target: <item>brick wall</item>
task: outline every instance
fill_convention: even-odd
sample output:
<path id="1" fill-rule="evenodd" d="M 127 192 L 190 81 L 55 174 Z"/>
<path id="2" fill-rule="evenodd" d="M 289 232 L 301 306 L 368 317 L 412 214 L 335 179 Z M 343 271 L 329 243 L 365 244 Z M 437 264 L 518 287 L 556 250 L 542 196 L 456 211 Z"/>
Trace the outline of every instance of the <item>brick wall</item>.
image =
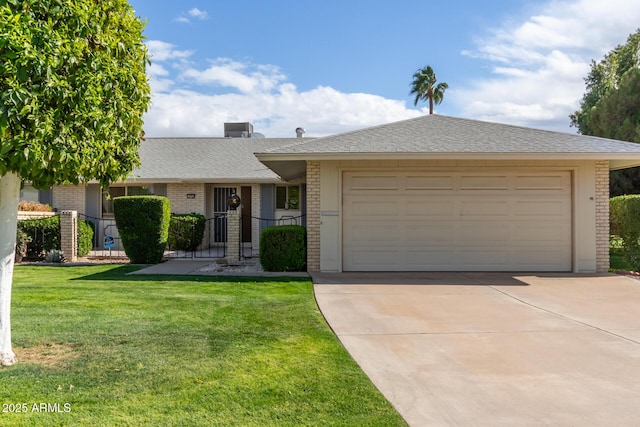
<path id="1" fill-rule="evenodd" d="M 606 272 L 609 268 L 609 242 L 610 238 L 609 221 L 609 161 L 598 161 L 596 164 L 596 268 L 597 272 Z"/>
<path id="2" fill-rule="evenodd" d="M 86 187 L 83 185 L 69 185 L 65 186 L 57 186 L 53 187 L 52 196 L 52 206 L 60 211 L 67 210 L 74 210 L 81 214 L 86 214 Z"/>
<path id="3" fill-rule="evenodd" d="M 307 194 L 307 212 L 306 216 L 307 226 L 307 269 L 311 272 L 316 272 L 320 271 L 320 182 L 320 162 L 307 161 L 307 168 L 306 182 Z"/>
<path id="4" fill-rule="evenodd" d="M 227 260 L 231 263 L 240 261 L 240 249 L 241 241 L 240 243 L 241 227 L 241 209 L 239 208 L 236 210 L 229 210 L 227 213 Z"/>
<path id="5" fill-rule="evenodd" d="M 61 234 L 60 238 L 60 247 L 65 256 L 67 262 L 77 262 L 77 252 L 78 212 L 65 210 L 60 213 L 60 230 Z"/>
<path id="6" fill-rule="evenodd" d="M 185 183 L 171 184 L 171 183 L 167 185 L 167 196 L 170 200 L 172 213 L 197 213 L 205 215 L 206 213 L 205 183 Z M 194 194 L 196 197 L 191 199 L 187 198 L 187 194 Z"/>

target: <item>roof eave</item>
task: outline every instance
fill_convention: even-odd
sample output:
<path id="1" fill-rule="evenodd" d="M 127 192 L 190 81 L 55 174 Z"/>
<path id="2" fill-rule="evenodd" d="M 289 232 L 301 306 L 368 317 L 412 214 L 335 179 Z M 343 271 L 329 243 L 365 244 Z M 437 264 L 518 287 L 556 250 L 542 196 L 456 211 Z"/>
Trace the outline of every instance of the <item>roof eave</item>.
<path id="1" fill-rule="evenodd" d="M 301 176 L 300 167 L 308 161 L 364 160 L 414 160 L 418 159 L 427 160 L 595 160 L 607 160 L 610 164 L 610 170 L 614 170 L 640 166 L 640 153 L 599 153 L 569 152 L 547 153 L 530 153 L 522 152 L 516 153 L 504 152 L 498 153 L 494 152 L 490 153 L 465 152 L 459 153 L 419 153 L 397 152 L 383 152 L 379 153 L 256 153 L 256 157 L 264 164 L 285 180 L 293 179 Z"/>

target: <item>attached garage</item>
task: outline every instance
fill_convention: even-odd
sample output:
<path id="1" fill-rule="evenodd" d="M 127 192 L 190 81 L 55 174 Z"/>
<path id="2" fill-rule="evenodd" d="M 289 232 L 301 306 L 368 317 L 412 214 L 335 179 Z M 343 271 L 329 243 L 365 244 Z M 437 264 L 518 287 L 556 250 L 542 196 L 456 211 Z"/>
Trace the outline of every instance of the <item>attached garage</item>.
<path id="1" fill-rule="evenodd" d="M 382 271 L 535 271 L 589 273 L 607 271 L 609 266 L 609 170 L 640 166 L 640 145 L 621 141 L 443 116 L 435 114 L 291 144 L 258 154 L 258 159 L 284 179 L 306 179 L 307 199 L 307 263 L 309 272 Z"/>
<path id="2" fill-rule="evenodd" d="M 343 271 L 425 271 L 436 270 L 505 271 L 572 271 L 572 224 L 571 171 L 424 172 L 398 170 L 394 171 L 344 172 L 342 181 L 343 193 Z"/>

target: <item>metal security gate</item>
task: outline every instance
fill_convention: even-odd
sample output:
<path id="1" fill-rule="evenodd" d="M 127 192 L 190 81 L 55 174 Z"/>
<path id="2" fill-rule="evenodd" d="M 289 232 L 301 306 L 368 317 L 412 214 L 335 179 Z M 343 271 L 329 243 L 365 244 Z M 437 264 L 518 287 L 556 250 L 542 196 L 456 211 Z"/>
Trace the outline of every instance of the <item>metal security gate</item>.
<path id="1" fill-rule="evenodd" d="M 93 248 L 89 255 L 91 257 L 103 258 L 104 257 L 126 257 L 119 233 L 114 218 L 99 218 L 78 214 L 78 218 L 91 223 L 94 232 L 93 239 Z"/>
<path id="2" fill-rule="evenodd" d="M 222 243 L 227 241 L 226 213 L 228 208 L 228 201 L 231 196 L 236 193 L 236 187 L 215 187 L 213 194 L 214 201 L 213 199 L 214 216 L 212 224 L 213 228 L 213 242 Z"/>
<path id="3" fill-rule="evenodd" d="M 226 241 L 216 241 L 216 236 L 225 235 L 226 237 L 227 227 L 226 213 L 220 213 L 206 220 L 204 234 L 200 243 L 195 249 L 189 250 L 182 248 L 173 248 L 168 245 L 165 251 L 164 256 L 168 258 L 224 258 L 226 254 L 227 245 Z M 192 232 L 195 234 L 195 230 Z"/>

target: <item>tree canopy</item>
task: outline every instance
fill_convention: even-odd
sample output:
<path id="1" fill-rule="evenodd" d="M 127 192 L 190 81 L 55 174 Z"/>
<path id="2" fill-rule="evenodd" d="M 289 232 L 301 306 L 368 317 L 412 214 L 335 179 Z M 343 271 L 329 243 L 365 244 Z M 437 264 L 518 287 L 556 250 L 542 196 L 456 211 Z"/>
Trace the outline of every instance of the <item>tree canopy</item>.
<path id="1" fill-rule="evenodd" d="M 442 82 L 437 84 L 437 77 L 432 67 L 428 65 L 416 71 L 413 75 L 410 94 L 415 95 L 414 106 L 421 100 L 429 102 L 429 108 L 430 114 L 433 114 L 434 108 L 434 104 L 438 105 L 442 102 L 445 90 L 448 88 L 448 83 Z"/>
<path id="2" fill-rule="evenodd" d="M 150 103 L 150 90 L 145 71 L 148 63 L 148 56 L 142 33 L 144 26 L 126 0 L 0 0 L 0 177 L 12 172 L 40 189 L 64 183 L 77 183 L 95 179 L 105 185 L 127 175 L 140 162 L 137 151 L 142 134 L 142 116 Z"/>
<path id="3" fill-rule="evenodd" d="M 586 91 L 581 102 L 580 109 L 570 116 L 572 126 L 577 127 L 579 132 L 583 134 L 616 139 L 640 143 L 640 29 L 628 37 L 626 44 L 617 46 L 598 62 L 592 61 L 590 73 L 585 79 Z M 612 172 L 610 178 L 610 196 L 615 196 L 640 192 L 640 168 L 632 168 Z"/>
<path id="4" fill-rule="evenodd" d="M 601 107 L 600 101 L 619 90 L 623 78 L 628 71 L 639 68 L 640 54 L 640 29 L 628 37 L 626 44 L 619 45 L 605 55 L 603 59 L 598 62 L 592 61 L 590 72 L 585 79 L 586 91 L 582 99 L 579 110 L 570 115 L 571 125 L 577 127 L 579 132 L 586 135 L 603 136 L 598 133 L 602 130 L 598 125 L 594 126 L 594 117 L 593 112 Z"/>

